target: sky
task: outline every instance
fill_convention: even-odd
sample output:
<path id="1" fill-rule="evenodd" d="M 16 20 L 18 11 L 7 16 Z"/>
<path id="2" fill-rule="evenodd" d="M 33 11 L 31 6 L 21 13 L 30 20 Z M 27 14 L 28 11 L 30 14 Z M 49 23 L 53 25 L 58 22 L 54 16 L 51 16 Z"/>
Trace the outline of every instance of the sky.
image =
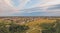
<path id="1" fill-rule="evenodd" d="M 0 16 L 60 16 L 60 0 L 0 0 Z"/>

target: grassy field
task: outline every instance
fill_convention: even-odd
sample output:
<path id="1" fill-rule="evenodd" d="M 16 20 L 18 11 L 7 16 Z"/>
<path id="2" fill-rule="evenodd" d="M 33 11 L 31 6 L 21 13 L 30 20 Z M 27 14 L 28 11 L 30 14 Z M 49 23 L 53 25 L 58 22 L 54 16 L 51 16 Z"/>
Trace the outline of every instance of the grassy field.
<path id="1" fill-rule="evenodd" d="M 0 33 L 60 33 L 59 31 L 60 31 L 60 30 L 59 27 L 60 29 L 59 25 L 60 27 L 59 23 L 60 21 L 60 17 L 0 17 Z M 58 26 L 58 27 L 57 28 L 57 26 Z M 54 29 L 55 29 L 55 30 L 54 31 Z"/>

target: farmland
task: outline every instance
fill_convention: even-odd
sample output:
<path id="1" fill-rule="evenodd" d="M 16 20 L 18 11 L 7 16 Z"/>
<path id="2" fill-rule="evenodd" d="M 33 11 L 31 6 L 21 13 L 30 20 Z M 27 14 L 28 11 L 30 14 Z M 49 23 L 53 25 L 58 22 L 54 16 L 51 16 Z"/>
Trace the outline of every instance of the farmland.
<path id="1" fill-rule="evenodd" d="M 45 16 L 33 16 L 35 17 L 29 16 L 30 17 L 26 16 L 25 17 L 23 16 L 18 16 L 20 17 L 14 16 L 12 17 L 0 17 L 0 33 L 60 33 L 60 29 L 59 25 L 60 27 L 59 21 L 60 23 L 60 17 L 57 17 L 47 16 L 43 17 Z M 55 29 L 55 30 L 54 31 L 54 29 Z"/>

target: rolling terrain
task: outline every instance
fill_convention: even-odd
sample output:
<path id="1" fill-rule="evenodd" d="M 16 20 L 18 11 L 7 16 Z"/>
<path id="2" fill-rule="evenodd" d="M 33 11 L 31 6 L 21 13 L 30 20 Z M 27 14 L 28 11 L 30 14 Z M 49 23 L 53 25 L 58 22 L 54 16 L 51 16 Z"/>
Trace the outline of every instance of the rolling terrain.
<path id="1" fill-rule="evenodd" d="M 42 27 L 40 25 L 44 23 L 47 23 L 49 26 L 49 24 L 53 24 L 53 23 L 58 21 L 59 22 L 60 21 L 60 17 L 51 17 L 53 16 L 49 17 L 45 16 L 46 17 L 42 16 L 41 17 L 39 16 L 31 17 L 33 16 L 25 17 L 27 16 L 23 17 L 25 16 L 20 17 L 22 16 L 18 17 L 17 16 L 13 17 L 0 17 L 0 23 L 3 23 L 7 25 L 5 26 L 9 25 L 8 26 L 12 24 L 10 23 L 20 25 L 24 25 L 29 27 L 30 28 L 25 31 L 21 32 L 16 32 L 19 33 L 42 33 L 42 29 L 41 31 Z M 15 31 L 14 33 L 16 33 Z M 0 25 L 0 27 L 1 27 L 1 26 Z"/>

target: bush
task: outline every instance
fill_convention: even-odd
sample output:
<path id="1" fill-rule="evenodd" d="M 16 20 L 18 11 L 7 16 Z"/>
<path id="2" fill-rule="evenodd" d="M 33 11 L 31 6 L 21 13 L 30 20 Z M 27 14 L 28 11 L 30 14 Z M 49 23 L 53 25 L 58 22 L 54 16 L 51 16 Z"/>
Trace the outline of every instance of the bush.
<path id="1" fill-rule="evenodd" d="M 28 31 L 29 27 L 24 25 L 19 25 L 15 23 L 11 23 L 7 25 L 5 22 L 4 23 L 0 23 L 0 33 L 23 33 L 24 32 L 25 33 L 27 29 Z M 7 26 L 8 26 L 8 27 L 7 28 Z"/>
<path id="2" fill-rule="evenodd" d="M 21 32 L 19 33 L 26 31 L 24 30 L 28 30 L 30 28 L 28 26 L 22 25 L 12 25 L 9 27 L 9 31 L 12 33 L 17 32 Z"/>
<path id="3" fill-rule="evenodd" d="M 42 27 L 42 33 L 60 33 L 60 20 L 55 20 L 57 21 L 51 24 L 47 23 L 44 23 L 39 26 Z M 45 29 L 45 30 L 44 31 L 44 29 Z"/>
<path id="4" fill-rule="evenodd" d="M 42 27 L 42 33 L 55 33 L 56 31 L 57 30 L 53 27 L 54 25 L 54 23 L 43 23 L 39 26 Z"/>

